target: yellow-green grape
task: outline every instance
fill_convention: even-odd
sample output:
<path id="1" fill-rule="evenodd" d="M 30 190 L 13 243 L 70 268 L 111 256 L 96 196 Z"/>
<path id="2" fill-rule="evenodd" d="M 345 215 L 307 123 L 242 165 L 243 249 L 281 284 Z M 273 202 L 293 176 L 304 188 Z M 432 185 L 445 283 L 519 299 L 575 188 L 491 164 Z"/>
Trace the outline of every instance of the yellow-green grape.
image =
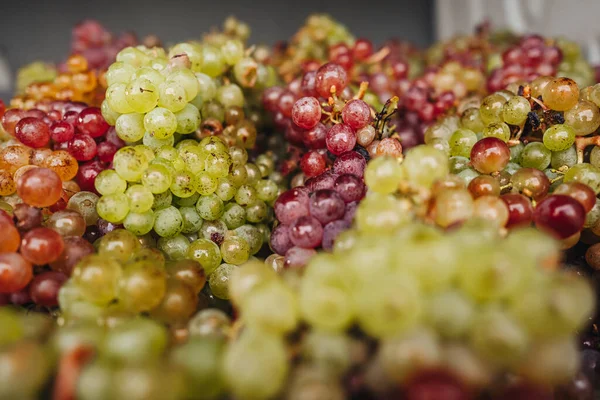
<path id="1" fill-rule="evenodd" d="M 223 263 L 210 274 L 209 281 L 210 288 L 212 293 L 217 297 L 225 300 L 229 299 L 229 292 L 228 288 L 230 279 L 232 274 L 238 267 L 235 265 Z"/>
<path id="2" fill-rule="evenodd" d="M 451 189 L 449 190 L 445 190 L 436 196 L 434 205 L 435 209 L 434 219 L 436 224 L 444 228 L 449 226 L 457 222 L 465 220 L 469 218 L 473 215 L 474 209 L 473 200 L 468 190 L 464 189 Z"/>
<path id="3" fill-rule="evenodd" d="M 212 152 L 207 155 L 205 162 L 205 166 L 204 171 L 214 178 L 223 178 L 228 176 L 231 163 L 231 158 L 228 153 L 222 152 Z"/>
<path id="4" fill-rule="evenodd" d="M 145 318 L 137 318 L 127 320 L 112 329 L 108 331 L 103 346 L 103 355 L 111 360 L 125 364 L 136 365 L 144 365 L 145 363 L 154 362 L 160 358 L 167 346 L 168 342 L 167 329 L 160 323 L 151 319 Z"/>
<path id="5" fill-rule="evenodd" d="M 257 199 L 257 195 L 256 190 L 254 187 L 247 185 L 243 185 L 238 188 L 235 197 L 235 202 L 243 206 L 246 206 L 252 203 Z"/>
<path id="6" fill-rule="evenodd" d="M 268 212 L 268 206 L 264 201 L 260 200 L 255 200 L 255 201 L 246 206 L 246 217 L 249 222 L 253 223 L 257 223 L 262 222 L 267 218 Z"/>
<path id="7" fill-rule="evenodd" d="M 155 211 L 156 210 L 162 209 L 171 205 L 173 200 L 173 197 L 169 189 L 167 191 L 157 194 L 154 195 L 154 202 L 152 207 Z"/>
<path id="8" fill-rule="evenodd" d="M 479 110 L 480 117 L 484 124 L 488 124 L 494 122 L 502 122 L 502 114 L 504 106 L 507 101 L 505 97 L 498 93 L 494 93 L 484 98 L 484 99 Z"/>
<path id="9" fill-rule="evenodd" d="M 222 243 L 220 247 L 221 255 L 223 259 L 226 263 L 237 265 L 242 264 L 247 261 L 250 256 L 250 248 L 246 240 L 237 236 L 233 236 L 225 239 Z"/>
<path id="10" fill-rule="evenodd" d="M 481 119 L 479 109 L 477 108 L 469 108 L 464 111 L 463 115 L 461 116 L 460 123 L 463 128 L 468 129 L 476 133 L 482 132 L 485 127 L 485 125 Z"/>
<path id="11" fill-rule="evenodd" d="M 576 106 L 579 96 L 579 89 L 576 82 L 574 80 L 564 77 L 557 77 L 547 83 L 542 92 L 543 103 L 550 109 L 560 111 L 566 111 Z"/>
<path id="12" fill-rule="evenodd" d="M 564 113 L 565 124 L 571 127 L 577 136 L 586 136 L 596 131 L 600 125 L 600 112 L 597 105 L 589 101 L 581 100 L 575 106 Z"/>
<path id="13" fill-rule="evenodd" d="M 212 177 L 206 172 L 200 172 L 196 177 L 195 184 L 196 182 L 196 188 L 197 192 L 203 196 L 207 196 L 215 192 L 218 186 L 218 180 Z"/>
<path id="14" fill-rule="evenodd" d="M 100 172 L 97 176 L 94 183 L 96 190 L 102 195 L 106 195 L 116 193 L 124 193 L 127 187 L 127 182 L 123 179 L 113 170 L 108 169 Z"/>
<path id="15" fill-rule="evenodd" d="M 245 224 L 234 229 L 235 235 L 244 239 L 248 244 L 250 248 L 250 254 L 253 255 L 257 253 L 261 249 L 264 242 L 264 236 L 260 229 L 253 225 Z M 267 237 L 270 237 L 270 232 L 269 232 Z"/>
<path id="16" fill-rule="evenodd" d="M 102 196 L 98 201 L 96 205 L 96 209 L 99 216 L 109 222 L 114 223 L 121 223 L 129 212 L 129 206 L 128 197 L 122 193 L 114 193 L 108 195 Z"/>
<path id="17" fill-rule="evenodd" d="M 197 107 L 199 109 L 201 109 L 204 103 L 211 100 L 216 96 L 217 86 L 214 80 L 210 76 L 196 71 L 195 75 L 199 83 L 199 93 L 190 103 Z"/>
<path id="18" fill-rule="evenodd" d="M 183 221 L 182 233 L 187 234 L 195 233 L 199 231 L 203 224 L 203 220 L 199 215 L 194 207 L 188 206 L 183 207 L 179 208 L 180 213 L 182 217 Z"/>
<path id="19" fill-rule="evenodd" d="M 473 318 L 475 314 L 475 305 L 459 291 L 453 290 L 448 290 L 434 294 L 430 299 L 429 297 L 424 319 L 441 335 L 448 338 L 460 338 L 467 334 L 472 324 Z"/>
<path id="20" fill-rule="evenodd" d="M 145 113 L 150 111 L 157 105 L 159 96 L 158 88 L 148 79 L 142 77 L 131 80 L 126 87 L 126 91 L 125 93 L 127 101 L 131 108 L 136 112 L 141 113 Z"/>
<path id="21" fill-rule="evenodd" d="M 228 178 L 234 186 L 239 187 L 246 183 L 248 176 L 247 171 L 244 165 L 234 165 L 231 169 L 230 174 L 229 172 Z"/>
<path id="22" fill-rule="evenodd" d="M 122 229 L 117 229 L 108 233 L 100 239 L 98 246 L 98 254 L 105 257 L 110 257 L 115 259 L 122 263 L 127 262 L 131 257 L 135 253 L 140 249 L 141 245 L 137 237 L 129 231 Z"/>
<path id="23" fill-rule="evenodd" d="M 523 167 L 534 168 L 541 170 L 546 169 L 550 163 L 551 159 L 551 152 L 545 144 L 546 140 L 545 139 L 544 144 L 537 142 L 531 142 L 526 145 L 521 153 L 521 164 Z M 569 133 L 564 131 L 556 130 L 552 133 L 557 133 L 564 137 Z M 549 141 L 553 145 L 556 143 L 553 141 Z M 565 147 L 566 148 L 573 144 L 572 143 Z M 572 130 L 570 132 L 572 135 Z"/>
<path id="24" fill-rule="evenodd" d="M 146 212 L 151 209 L 154 202 L 154 197 L 152 193 L 149 188 L 143 185 L 137 184 L 129 187 L 125 193 L 127 196 L 129 203 L 129 208 L 131 212 L 140 213 Z"/>
<path id="25" fill-rule="evenodd" d="M 502 118 L 505 123 L 512 125 L 522 125 L 526 120 L 528 115 L 531 110 L 531 106 L 528 100 L 523 97 L 519 96 L 514 96 L 505 103 L 502 110 Z"/>
<path id="26" fill-rule="evenodd" d="M 233 69 L 233 73 L 236 81 L 244 87 L 265 87 L 267 81 L 271 78 L 269 75 L 271 71 L 262 65 L 257 63 L 252 57 L 244 57 L 235 64 Z"/>
<path id="27" fill-rule="evenodd" d="M 208 276 L 220 265 L 222 259 L 219 247 L 211 240 L 201 238 L 190 243 L 186 253 L 188 258 L 196 261 L 200 263 Z"/>
<path id="28" fill-rule="evenodd" d="M 244 95 L 240 87 L 236 84 L 230 83 L 230 84 L 222 86 L 217 90 L 217 99 L 221 104 L 227 108 L 232 106 L 243 107 L 244 105 Z"/>
<path id="29" fill-rule="evenodd" d="M 223 215 L 224 209 L 224 205 L 222 200 L 217 196 L 214 193 L 209 195 L 200 197 L 196 206 L 198 213 L 203 219 L 208 220 L 214 220 L 218 219 Z"/>
<path id="30" fill-rule="evenodd" d="M 196 179 L 192 173 L 186 170 L 178 171 L 174 173 L 172 181 L 170 188 L 171 192 L 176 196 L 183 198 L 191 197 L 196 191 Z"/>
<path id="31" fill-rule="evenodd" d="M 478 140 L 477 135 L 470 129 L 463 128 L 455 131 L 449 139 L 450 153 L 451 156 L 455 156 L 470 157 L 470 153 L 473 146 Z"/>
<path id="32" fill-rule="evenodd" d="M 116 56 L 116 60 L 135 67 L 141 67 L 149 61 L 149 57 L 143 52 L 139 49 L 134 47 L 128 47 L 121 50 Z"/>
<path id="33" fill-rule="evenodd" d="M 577 164 L 577 152 L 574 146 L 572 146 L 562 151 L 552 152 L 551 161 L 551 168 L 558 169 L 564 166 L 571 167 Z M 593 165 L 592 159 L 593 149 L 590 157 L 590 161 Z"/>
<path id="34" fill-rule="evenodd" d="M 190 69 L 182 68 L 178 68 L 167 76 L 166 82 L 175 82 L 183 87 L 185 91 L 186 95 L 186 99 L 188 102 L 194 99 L 198 94 L 200 87 L 199 83 L 194 73 Z"/>
<path id="35" fill-rule="evenodd" d="M 119 280 L 122 274 L 122 270 L 120 265 L 116 260 L 99 255 L 90 255 L 83 258 L 76 266 L 73 271 L 72 278 L 75 285 L 80 289 L 80 293 L 84 300 L 99 305 L 106 305 L 116 297 Z"/>
<path id="36" fill-rule="evenodd" d="M 136 313 L 148 311 L 159 305 L 165 293 L 166 287 L 166 274 L 163 267 L 149 261 L 140 261 L 127 265 L 124 269 L 119 281 L 117 296 L 120 304 L 127 310 Z"/>
<path id="37" fill-rule="evenodd" d="M 142 176 L 142 184 L 149 189 L 151 193 L 156 194 L 165 192 L 169 189 L 172 181 L 172 175 L 169 170 L 165 166 L 158 164 L 152 164 L 145 170 Z"/>
<path id="38" fill-rule="evenodd" d="M 567 383 L 573 380 L 579 370 L 580 362 L 580 351 L 575 340 L 569 337 L 562 337 L 552 340 L 536 341 L 529 346 L 527 354 L 523 359 L 518 368 L 520 374 L 526 379 L 537 384 L 542 385 L 554 386 L 560 383 Z"/>
<path id="39" fill-rule="evenodd" d="M 197 174 L 204 170 L 205 165 L 205 161 L 207 157 L 207 153 L 202 150 L 200 146 L 194 145 L 188 145 L 190 146 L 180 147 L 178 153 L 178 154 L 184 162 L 187 169 L 193 173 Z"/>
<path id="40" fill-rule="evenodd" d="M 566 124 L 557 124 L 550 127 L 544 132 L 543 137 L 543 143 L 546 148 L 552 151 L 561 151 L 565 150 L 569 148 L 574 144 L 575 140 L 576 133 L 572 127 Z"/>
<path id="41" fill-rule="evenodd" d="M 221 219 L 226 224 L 228 229 L 234 229 L 239 227 L 243 225 L 246 221 L 246 212 L 243 207 L 236 203 L 230 203 L 225 206 L 225 209 Z"/>
<path id="42" fill-rule="evenodd" d="M 430 187 L 435 181 L 444 177 L 449 173 L 448 158 L 444 153 L 439 150 L 428 146 L 421 145 L 410 149 L 407 153 L 405 159 L 401 165 L 406 178 L 410 183 L 425 187 Z"/>
<path id="43" fill-rule="evenodd" d="M 216 243 L 221 243 L 224 239 L 227 234 L 228 229 L 225 223 L 221 220 L 217 220 L 213 221 L 204 221 L 201 228 L 198 232 L 198 237 L 206 239 L 212 241 Z"/>
<path id="44" fill-rule="evenodd" d="M 221 52 L 224 59 L 227 64 L 232 65 L 236 64 L 240 60 L 241 60 L 244 55 L 244 46 L 242 42 L 238 40 L 227 40 L 221 47 Z"/>
<path id="45" fill-rule="evenodd" d="M 506 142 L 510 139 L 511 134 L 510 129 L 506 123 L 500 122 L 492 122 L 484 129 L 483 133 L 483 137 L 494 137 Z"/>
<path id="46" fill-rule="evenodd" d="M 148 146 L 142 144 L 138 144 L 134 146 L 137 152 L 143 155 L 147 162 L 149 162 L 153 161 L 156 157 L 156 156 L 153 149 Z"/>
<path id="47" fill-rule="evenodd" d="M 471 336 L 473 345 L 478 354 L 486 360 L 500 366 L 510 366 L 523 357 L 529 346 L 529 339 L 526 333 L 517 321 L 500 308 L 487 307 L 489 308 L 482 310 L 481 314 L 476 317 L 473 323 Z"/>
<path id="48" fill-rule="evenodd" d="M 121 114 L 116 121 L 115 127 L 117 134 L 120 138 L 126 142 L 136 142 L 140 140 L 144 137 L 145 132 L 144 121 L 144 114 L 136 113 L 130 113 L 126 114 Z"/>
<path id="49" fill-rule="evenodd" d="M 110 86 L 116 83 L 122 83 L 127 84 L 130 80 L 132 76 L 136 71 L 136 68 L 131 65 L 125 63 L 120 61 L 117 61 L 110 65 L 105 75 L 107 85 Z"/>
<path id="50" fill-rule="evenodd" d="M 177 125 L 176 132 L 183 134 L 187 134 L 192 133 L 196 131 L 200 125 L 201 118 L 200 115 L 200 111 L 194 105 L 190 104 L 186 104 L 184 108 L 175 114 L 177 121 Z"/>
<path id="51" fill-rule="evenodd" d="M 245 166 L 247 174 L 247 178 L 246 183 L 248 185 L 254 186 L 260 180 L 262 175 L 260 171 L 260 170 L 256 164 L 250 163 L 249 163 L 245 165 Z"/>
<path id="52" fill-rule="evenodd" d="M 255 285 L 250 294 L 246 294 L 244 301 L 240 304 L 241 310 L 244 314 L 244 318 L 248 325 L 262 331 L 269 332 L 279 335 L 284 335 L 290 332 L 297 326 L 299 318 L 299 309 L 297 300 L 293 291 L 279 281 L 272 278 L 265 283 Z M 239 268 L 244 269 L 245 265 Z"/>
<path id="53" fill-rule="evenodd" d="M 165 139 L 171 136 L 175 133 L 177 126 L 177 118 L 172 112 L 165 108 L 157 107 L 156 108 L 144 115 L 144 128 L 152 135 L 160 139 Z"/>
<path id="54" fill-rule="evenodd" d="M 163 83 L 159 85 L 158 89 L 159 93 L 158 105 L 171 111 L 175 113 L 182 110 L 186 106 L 187 102 L 186 91 L 182 85 L 175 81 L 169 81 Z"/>
<path id="55" fill-rule="evenodd" d="M 385 195 L 377 193 L 372 193 L 362 200 L 357 210 L 355 219 L 358 229 L 365 232 L 390 232 L 407 223 L 411 220 L 413 216 L 411 210 L 412 207 L 408 201 L 397 199 L 390 195 Z"/>
<path id="56" fill-rule="evenodd" d="M 153 136 L 149 132 L 145 132 L 142 139 L 142 143 L 152 149 L 155 150 L 163 146 L 174 146 L 174 135 L 166 139 L 159 139 Z"/>
<path id="57" fill-rule="evenodd" d="M 123 226 L 129 231 L 138 236 L 144 235 L 148 233 L 153 229 L 155 217 L 154 218 L 154 213 L 151 209 L 142 213 L 129 212 L 123 221 Z"/>
<path id="58" fill-rule="evenodd" d="M 168 207 L 160 209 L 155 212 L 154 230 L 160 237 L 172 237 L 178 234 L 182 231 L 183 227 L 183 219 L 178 209 L 172 206 L 168 206 Z"/>
<path id="59" fill-rule="evenodd" d="M 308 282 L 308 280 L 303 280 L 300 287 L 299 304 L 301 314 L 304 320 L 311 324 L 316 329 L 332 332 L 343 332 L 351 323 L 355 316 L 352 298 L 346 288 L 335 285 L 318 282 Z M 336 311 L 330 314 L 330 311 Z"/>
<path id="60" fill-rule="evenodd" d="M 234 197 L 236 192 L 237 192 L 237 188 L 233 185 L 229 179 L 225 178 L 219 178 L 215 192 L 219 198 L 225 202 L 230 200 Z"/>
<path id="61" fill-rule="evenodd" d="M 216 77 L 220 75 L 225 71 L 226 65 L 221 53 L 218 49 L 214 47 L 209 45 L 204 45 L 202 49 L 203 64 L 200 71 L 201 72 L 211 77 Z"/>
<path id="62" fill-rule="evenodd" d="M 118 118 L 121 114 L 113 110 L 110 106 L 106 100 L 104 100 L 101 104 L 101 112 L 103 117 L 109 125 L 113 126 L 115 125 Z"/>
<path id="63" fill-rule="evenodd" d="M 450 147 L 448 141 L 440 138 L 433 138 L 428 144 L 428 146 L 432 147 L 441 151 L 446 155 L 450 155 Z"/>
<path id="64" fill-rule="evenodd" d="M 403 179 L 402 170 L 397 160 L 391 157 L 378 157 L 369 163 L 365 171 L 365 182 L 372 191 L 385 194 L 390 193 L 394 193 L 398 188 L 398 186 Z"/>
<path id="65" fill-rule="evenodd" d="M 148 167 L 148 161 L 142 152 L 137 151 L 134 147 L 126 146 L 117 151 L 113 159 L 113 165 L 115 170 L 121 177 L 129 182 L 136 182 L 140 180 L 144 172 Z"/>
<path id="66" fill-rule="evenodd" d="M 157 87 L 166 80 L 164 77 L 157 69 L 150 67 L 144 67 L 137 69 L 131 78 L 132 80 L 142 78 L 149 80 L 151 83 Z"/>
<path id="67" fill-rule="evenodd" d="M 115 112 L 123 114 L 128 113 L 133 113 L 134 109 L 131 107 L 127 101 L 126 90 L 126 83 L 115 83 L 108 87 L 106 93 L 106 100 L 111 109 Z"/>
<path id="68" fill-rule="evenodd" d="M 169 54 L 169 59 L 176 55 L 185 54 L 187 55 L 190 61 L 192 66 L 192 70 L 196 72 L 201 70 L 202 65 L 203 61 L 202 52 L 199 46 L 195 45 L 191 43 L 179 43 L 170 49 Z"/>
<path id="69" fill-rule="evenodd" d="M 277 197 L 279 193 L 279 188 L 277 184 L 273 181 L 269 179 L 263 179 L 258 182 L 255 186 L 256 191 L 258 199 L 262 200 L 268 203 L 274 201 Z"/>
<path id="70" fill-rule="evenodd" d="M 228 148 L 221 138 L 214 136 L 210 136 L 205 138 L 200 141 L 199 146 L 205 151 L 211 153 L 215 152 L 216 153 L 221 152 L 228 153 Z"/>
<path id="71" fill-rule="evenodd" d="M 166 255 L 169 260 L 179 260 L 187 258 L 187 254 L 190 244 L 189 239 L 184 236 L 180 234 L 169 238 L 160 238 L 157 242 L 157 248 L 162 251 Z"/>

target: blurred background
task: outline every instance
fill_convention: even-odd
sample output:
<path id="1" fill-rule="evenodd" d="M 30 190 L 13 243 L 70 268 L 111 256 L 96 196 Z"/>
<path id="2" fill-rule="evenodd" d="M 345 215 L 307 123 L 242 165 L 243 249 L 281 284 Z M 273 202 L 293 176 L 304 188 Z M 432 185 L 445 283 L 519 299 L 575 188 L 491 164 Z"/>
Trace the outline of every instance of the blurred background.
<path id="1" fill-rule="evenodd" d="M 460 33 L 470 33 L 483 19 L 489 19 L 495 29 L 505 27 L 518 32 L 538 32 L 549 36 L 563 35 L 582 43 L 590 61 L 600 64 L 600 25 L 596 20 L 600 12 L 600 0 L 579 0 L 575 3 L 558 0 L 398 0 L 392 1 L 373 0 L 352 3 L 347 0 L 260 1 L 230 0 L 220 2 L 201 0 L 173 0 L 158 2 L 135 0 L 104 1 L 58 0 L 50 1 L 32 0 L 3 2 L 3 11 L 0 15 L 0 98 L 6 101 L 12 96 L 15 72 L 21 66 L 36 60 L 55 61 L 64 60 L 69 51 L 72 26 L 84 19 L 91 18 L 99 21 L 115 34 L 133 30 L 140 37 L 155 33 L 165 44 L 199 37 L 213 27 L 220 26 L 227 16 L 234 15 L 249 24 L 252 30 L 251 42 L 271 44 L 289 37 L 298 29 L 309 14 L 316 12 L 328 13 L 346 25 L 357 37 L 366 36 L 378 44 L 393 36 L 406 39 L 421 47 L 426 47 L 436 40 L 445 39 Z"/>

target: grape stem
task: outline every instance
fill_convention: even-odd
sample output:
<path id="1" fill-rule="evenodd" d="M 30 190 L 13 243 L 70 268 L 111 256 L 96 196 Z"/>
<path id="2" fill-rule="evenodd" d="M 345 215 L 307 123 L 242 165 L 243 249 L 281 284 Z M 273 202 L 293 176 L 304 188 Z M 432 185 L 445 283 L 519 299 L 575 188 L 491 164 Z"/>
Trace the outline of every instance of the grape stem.
<path id="1" fill-rule="evenodd" d="M 373 54 L 365 60 L 366 63 L 371 64 L 377 63 L 380 62 L 388 56 L 390 52 L 390 49 L 386 46 L 385 46 L 375 53 Z"/>
<path id="2" fill-rule="evenodd" d="M 364 95 L 365 95 L 369 85 L 369 83 L 364 81 L 360 83 L 360 85 L 359 89 L 357 93 L 353 98 L 354 99 L 363 99 Z"/>

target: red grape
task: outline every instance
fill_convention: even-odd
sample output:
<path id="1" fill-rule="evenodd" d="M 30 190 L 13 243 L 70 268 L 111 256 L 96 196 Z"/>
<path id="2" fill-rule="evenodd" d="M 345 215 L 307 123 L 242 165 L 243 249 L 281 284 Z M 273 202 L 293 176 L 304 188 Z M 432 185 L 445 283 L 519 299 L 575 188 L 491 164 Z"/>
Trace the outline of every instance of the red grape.
<path id="1" fill-rule="evenodd" d="M 586 213 L 580 202 L 569 196 L 559 194 L 549 196 L 538 203 L 534 212 L 534 222 L 538 228 L 547 232 L 560 239 L 564 239 L 578 232 L 582 229 L 585 222 Z"/>
<path id="2" fill-rule="evenodd" d="M 0 256 L 0 293 L 13 293 L 19 291 L 27 286 L 33 275 L 33 268 L 31 264 L 23 258 L 21 254 L 15 253 L 2 253 Z"/>

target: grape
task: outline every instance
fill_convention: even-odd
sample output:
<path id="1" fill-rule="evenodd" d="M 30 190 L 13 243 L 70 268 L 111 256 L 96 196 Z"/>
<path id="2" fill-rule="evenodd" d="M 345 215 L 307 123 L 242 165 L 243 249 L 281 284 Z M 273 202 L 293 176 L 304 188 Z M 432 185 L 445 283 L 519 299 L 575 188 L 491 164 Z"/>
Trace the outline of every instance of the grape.
<path id="1" fill-rule="evenodd" d="M 582 229 L 585 221 L 585 210 L 579 201 L 569 196 L 561 194 L 554 194 L 549 196 L 537 204 L 534 213 L 534 221 L 537 227 L 561 239 L 567 238 Z"/>
<path id="2" fill-rule="evenodd" d="M 73 270 L 73 283 L 79 287 L 81 295 L 88 301 L 100 305 L 106 305 L 116 297 L 117 292 L 118 282 L 122 274 L 121 266 L 115 260 L 95 255 L 91 255 L 82 259 Z"/>
<path id="3" fill-rule="evenodd" d="M 198 299 L 192 287 L 178 280 L 172 279 L 168 280 L 165 294 L 160 304 L 150 312 L 153 318 L 168 324 L 180 324 L 187 321 L 196 310 L 198 302 Z"/>
<path id="4" fill-rule="evenodd" d="M 123 140 L 127 142 L 136 142 L 140 140 L 144 137 L 145 132 L 144 121 L 144 114 L 140 113 L 129 113 L 127 114 L 122 114 L 117 118 L 115 126 L 116 131 L 119 137 Z"/>
<path id="5" fill-rule="evenodd" d="M 479 173 L 490 173 L 503 170 L 510 158 L 510 152 L 507 145 L 502 141 L 494 137 L 489 137 L 479 140 L 472 148 L 470 158 L 473 166 Z M 549 162 L 549 151 L 548 153 L 548 164 Z"/>
<path id="6" fill-rule="evenodd" d="M 47 207 L 53 205 L 60 199 L 62 192 L 62 183 L 59 176 L 55 172 L 50 169 L 44 168 L 36 168 L 27 171 L 17 179 L 17 193 L 22 200 L 27 204 L 38 207 Z"/>
<path id="7" fill-rule="evenodd" d="M 473 146 L 477 141 L 477 135 L 472 131 L 468 129 L 459 129 L 453 133 L 449 140 L 450 151 L 450 155 L 454 156 L 469 157 Z"/>
<path id="8" fill-rule="evenodd" d="M 0 253 L 0 293 L 14 293 L 24 288 L 31 280 L 33 275 L 33 271 L 31 263 L 18 253 Z"/>
<path id="9" fill-rule="evenodd" d="M 175 114 L 167 109 L 161 107 L 157 107 L 148 112 L 144 117 L 144 129 L 153 136 L 159 139 L 166 139 L 172 136 L 175 132 L 177 128 L 177 118 Z"/>
<path id="10" fill-rule="evenodd" d="M 145 77 L 138 77 L 129 81 L 126 87 L 125 92 L 126 100 L 128 104 L 135 112 L 142 113 L 147 113 L 154 109 L 158 102 L 159 94 L 158 89 L 155 84 Z"/>
<path id="11" fill-rule="evenodd" d="M 179 210 L 172 206 L 170 206 L 156 211 L 155 214 L 154 225 L 153 229 L 160 237 L 171 237 L 175 236 L 181 232 L 183 228 L 183 219 Z"/>
<path id="12" fill-rule="evenodd" d="M 189 244 L 187 251 L 187 257 L 200 263 L 208 276 L 220 265 L 222 259 L 220 250 L 218 245 L 216 245 L 213 241 L 202 238 L 196 240 Z"/>
<path id="13" fill-rule="evenodd" d="M 321 108 L 317 99 L 313 97 L 303 97 L 295 102 L 292 111 L 292 118 L 295 124 L 301 128 L 309 130 L 314 128 L 319 122 L 321 118 Z"/>
<path id="14" fill-rule="evenodd" d="M 502 110 L 502 117 L 504 121 L 508 124 L 515 125 L 520 125 L 524 123 L 527 118 L 527 116 L 531 110 L 531 106 L 528 101 L 524 98 L 519 96 L 514 96 L 505 103 Z"/>
<path id="15" fill-rule="evenodd" d="M 565 124 L 572 128 L 577 136 L 585 136 L 590 134 L 597 130 L 600 125 L 600 112 L 598 109 L 597 105 L 585 100 L 581 100 L 572 108 L 564 113 Z"/>
<path id="16" fill-rule="evenodd" d="M 140 365 L 146 362 L 158 359 L 165 349 L 167 344 L 167 336 L 166 329 L 158 323 L 149 319 L 139 318 L 126 321 L 116 327 L 108 332 L 103 347 L 104 354 L 111 359 L 131 364 L 136 364 Z"/>
<path id="17" fill-rule="evenodd" d="M 28 261 L 36 265 L 43 265 L 57 260 L 64 248 L 64 242 L 59 233 L 52 229 L 40 227 L 31 230 L 24 234 L 21 243 L 20 254 Z"/>
<path id="18" fill-rule="evenodd" d="M 561 111 L 566 111 L 574 107 L 577 103 L 579 96 L 579 89 L 575 81 L 568 78 L 563 77 L 561 78 L 556 78 L 547 83 L 542 92 L 543 101 L 550 109 Z"/>
<path id="19" fill-rule="evenodd" d="M 483 137 L 495 137 L 507 143 L 510 138 L 511 134 L 510 129 L 505 123 L 499 122 L 493 122 L 486 126 L 483 132 Z M 461 155 L 460 153 L 455 155 Z"/>
<path id="20" fill-rule="evenodd" d="M 359 99 L 355 99 L 350 101 L 346 104 L 342 110 L 342 117 L 345 123 L 349 125 L 352 129 L 357 130 L 361 129 L 369 123 L 371 119 L 371 112 L 370 108 L 367 103 Z M 311 127 L 304 129 L 310 129 Z"/>
<path id="21" fill-rule="evenodd" d="M 557 124 L 547 129 L 544 133 L 543 140 L 544 146 L 551 151 L 563 151 L 571 147 L 575 140 L 575 132 L 569 125 Z M 526 146 L 524 150 L 523 149 L 522 161 L 529 164 L 533 163 L 531 151 L 533 150 L 528 150 L 528 146 L 530 149 L 532 144 Z M 523 158 L 526 154 L 528 158 Z M 525 166 L 532 166 L 530 165 L 524 165 Z"/>

